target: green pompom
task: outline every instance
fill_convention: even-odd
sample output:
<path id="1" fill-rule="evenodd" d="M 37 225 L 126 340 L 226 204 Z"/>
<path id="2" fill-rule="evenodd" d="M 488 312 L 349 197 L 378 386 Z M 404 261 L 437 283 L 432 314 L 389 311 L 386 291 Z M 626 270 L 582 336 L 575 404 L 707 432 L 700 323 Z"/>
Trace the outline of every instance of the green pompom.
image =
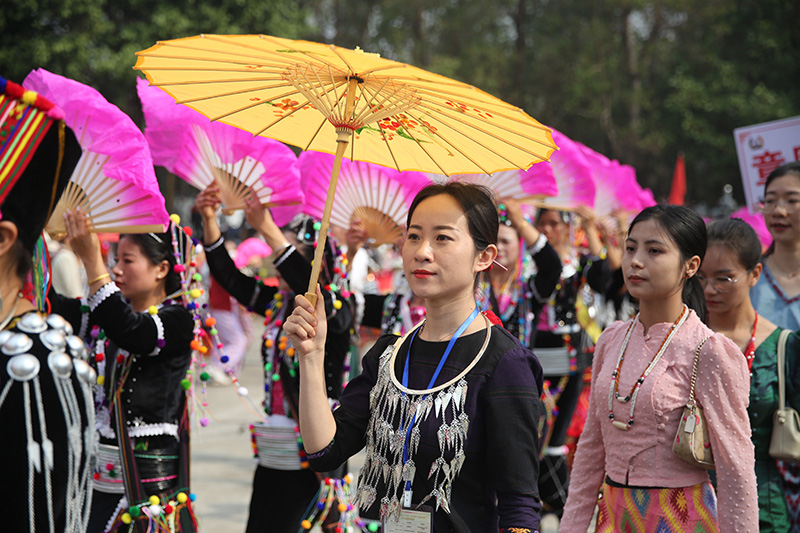
<path id="1" fill-rule="evenodd" d="M 204 381 L 208 381 L 210 379 L 210 375 L 206 372 L 202 372 L 200 375 L 200 380 L 206 382 Z"/>
<path id="2" fill-rule="evenodd" d="M 188 391 L 191 387 L 191 381 L 188 379 L 185 379 L 181 380 L 181 386 L 183 390 Z"/>
<path id="3" fill-rule="evenodd" d="M 313 224 L 313 228 L 315 231 L 319 231 L 321 228 L 321 224 L 320 222 L 316 222 Z"/>

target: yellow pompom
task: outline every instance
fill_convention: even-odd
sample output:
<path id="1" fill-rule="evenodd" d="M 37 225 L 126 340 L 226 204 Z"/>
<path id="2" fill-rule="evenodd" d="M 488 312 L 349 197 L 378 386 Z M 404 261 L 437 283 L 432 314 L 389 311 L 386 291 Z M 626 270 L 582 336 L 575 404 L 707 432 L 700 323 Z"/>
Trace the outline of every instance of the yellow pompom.
<path id="1" fill-rule="evenodd" d="M 158 496 L 154 495 L 153 495 L 149 497 L 149 501 L 151 505 L 156 505 L 160 504 L 160 499 Z"/>
<path id="2" fill-rule="evenodd" d="M 178 224 L 180 223 L 180 216 L 177 214 L 171 214 L 169 218 L 173 223 Z"/>
<path id="3" fill-rule="evenodd" d="M 346 266 L 349 262 L 348 259 L 344 258 L 341 260 L 342 264 Z"/>
<path id="4" fill-rule="evenodd" d="M 196 299 L 200 297 L 202 293 L 201 292 L 199 289 L 192 289 L 190 292 L 190 296 L 194 299 Z"/>
<path id="5" fill-rule="evenodd" d="M 338 505 L 338 509 L 340 513 L 344 513 L 347 509 L 347 505 L 343 503 L 341 503 Z"/>
<path id="6" fill-rule="evenodd" d="M 177 501 L 180 503 L 186 503 L 187 499 L 188 501 L 188 497 L 184 492 L 180 492 L 177 496 Z"/>
<path id="7" fill-rule="evenodd" d="M 97 384 L 101 386 L 104 385 L 105 379 L 106 378 L 102 375 L 99 375 L 97 378 Z"/>
<path id="8" fill-rule="evenodd" d="M 132 518 L 130 514 L 129 513 L 125 513 L 121 515 L 121 520 L 125 525 L 131 524 L 132 520 Z"/>
<path id="9" fill-rule="evenodd" d="M 342 308 L 342 302 L 339 300 L 335 300 L 333 303 L 333 307 L 338 310 Z"/>
<path id="10" fill-rule="evenodd" d="M 151 305 L 148 309 L 149 314 L 154 315 L 158 314 L 158 309 L 155 305 Z"/>
<path id="11" fill-rule="evenodd" d="M 283 299 L 283 295 L 281 293 L 277 293 L 274 295 L 274 299 L 277 301 L 281 301 Z"/>
<path id="12" fill-rule="evenodd" d="M 22 99 L 21 97 L 22 102 L 29 105 L 33 105 L 35 102 L 38 95 L 35 91 L 26 90 L 23 94 Z"/>

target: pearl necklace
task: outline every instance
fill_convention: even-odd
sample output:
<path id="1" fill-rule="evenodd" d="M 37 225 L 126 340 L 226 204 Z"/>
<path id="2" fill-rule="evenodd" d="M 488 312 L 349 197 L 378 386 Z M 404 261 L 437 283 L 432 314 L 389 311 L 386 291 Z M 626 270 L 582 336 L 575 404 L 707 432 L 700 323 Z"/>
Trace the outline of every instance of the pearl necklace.
<path id="1" fill-rule="evenodd" d="M 629 326 L 619 354 L 615 369 L 612 373 L 608 399 L 609 418 L 613 426 L 626 432 L 634 423 L 633 415 L 639 391 L 645 379 L 655 367 L 680 327 L 688 317 L 688 307 L 684 305 L 682 313 L 673 325 L 655 355 L 635 383 L 627 396 L 621 397 L 618 390 L 620 372 L 625 353 L 634 327 L 639 318 L 638 313 Z M 631 402 L 628 423 L 614 420 L 613 405 L 614 398 L 623 403 Z"/>

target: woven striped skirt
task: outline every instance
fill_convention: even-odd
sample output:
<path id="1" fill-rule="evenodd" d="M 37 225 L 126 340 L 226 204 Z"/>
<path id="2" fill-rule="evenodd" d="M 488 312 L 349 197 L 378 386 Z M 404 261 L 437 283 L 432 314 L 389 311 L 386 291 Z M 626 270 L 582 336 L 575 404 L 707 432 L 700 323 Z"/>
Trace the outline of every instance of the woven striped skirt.
<path id="1" fill-rule="evenodd" d="M 678 488 L 622 488 L 604 484 L 602 497 L 599 502 L 599 512 L 596 533 L 719 533 L 717 518 L 717 501 L 713 486 L 708 482 L 694 486 Z"/>

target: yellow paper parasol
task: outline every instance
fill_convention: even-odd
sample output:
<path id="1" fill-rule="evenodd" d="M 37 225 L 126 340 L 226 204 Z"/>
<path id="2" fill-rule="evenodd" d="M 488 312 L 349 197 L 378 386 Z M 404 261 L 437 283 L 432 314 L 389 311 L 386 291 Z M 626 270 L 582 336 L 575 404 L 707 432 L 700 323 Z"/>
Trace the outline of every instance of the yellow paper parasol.
<path id="1" fill-rule="evenodd" d="M 362 51 L 262 35 L 202 35 L 162 42 L 139 53 L 135 69 L 143 71 L 152 85 L 158 86 L 180 102 L 215 120 L 309 150 L 336 153 L 316 254 L 322 254 L 341 160 L 346 155 L 352 161 L 365 161 L 398 169 L 449 174 L 460 173 L 485 173 L 528 168 L 534 163 L 548 159 L 555 147 L 550 130 L 517 108 L 467 84 Z M 308 293 L 314 290 L 322 260 L 315 256 Z M 338 144 L 333 151 L 334 135 Z"/>

